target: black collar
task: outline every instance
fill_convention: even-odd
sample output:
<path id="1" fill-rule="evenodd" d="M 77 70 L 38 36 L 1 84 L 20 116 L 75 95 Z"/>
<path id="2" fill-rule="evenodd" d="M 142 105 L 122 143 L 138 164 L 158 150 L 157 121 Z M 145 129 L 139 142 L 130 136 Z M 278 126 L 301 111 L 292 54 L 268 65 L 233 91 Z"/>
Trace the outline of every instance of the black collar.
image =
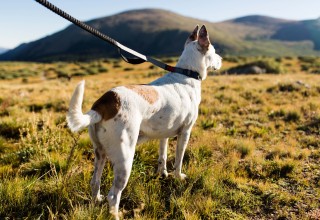
<path id="1" fill-rule="evenodd" d="M 181 74 L 191 78 L 193 78 L 197 80 L 202 80 L 201 76 L 198 72 L 187 69 L 185 69 L 178 67 L 173 67 L 169 65 L 166 64 L 166 65 L 164 69 L 169 71 L 172 72 Z"/>

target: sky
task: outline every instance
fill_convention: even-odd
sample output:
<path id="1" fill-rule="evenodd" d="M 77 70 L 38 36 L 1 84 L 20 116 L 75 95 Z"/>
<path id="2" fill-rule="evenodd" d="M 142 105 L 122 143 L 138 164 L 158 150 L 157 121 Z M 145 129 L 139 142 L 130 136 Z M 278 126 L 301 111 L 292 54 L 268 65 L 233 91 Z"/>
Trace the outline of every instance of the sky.
<path id="1" fill-rule="evenodd" d="M 247 15 L 263 15 L 293 20 L 302 20 L 315 19 L 320 17 L 320 0 L 219 0 L 140 0 L 50 0 L 48 1 L 80 20 L 85 21 L 118 13 L 129 10 L 147 8 L 157 8 L 169 10 L 187 16 L 197 18 L 213 22 L 217 22 Z M 70 23 L 42 6 L 34 0 L 2 0 L 0 4 L 0 47 L 10 49 L 15 47 L 21 44 L 36 40 L 66 28 Z"/>

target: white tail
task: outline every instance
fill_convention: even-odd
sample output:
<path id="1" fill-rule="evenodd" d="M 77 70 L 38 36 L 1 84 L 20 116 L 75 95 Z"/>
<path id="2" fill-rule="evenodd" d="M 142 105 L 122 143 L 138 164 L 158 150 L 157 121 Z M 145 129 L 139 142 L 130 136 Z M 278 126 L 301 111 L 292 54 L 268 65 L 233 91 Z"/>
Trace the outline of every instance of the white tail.
<path id="1" fill-rule="evenodd" d="M 67 116 L 67 122 L 68 126 L 72 132 L 76 132 L 92 124 L 94 124 L 100 121 L 101 120 L 101 116 L 96 111 L 92 110 L 91 110 L 85 114 L 82 113 L 82 106 L 84 91 L 85 82 L 83 79 L 77 86 L 73 94 L 70 102 L 69 109 Z"/>

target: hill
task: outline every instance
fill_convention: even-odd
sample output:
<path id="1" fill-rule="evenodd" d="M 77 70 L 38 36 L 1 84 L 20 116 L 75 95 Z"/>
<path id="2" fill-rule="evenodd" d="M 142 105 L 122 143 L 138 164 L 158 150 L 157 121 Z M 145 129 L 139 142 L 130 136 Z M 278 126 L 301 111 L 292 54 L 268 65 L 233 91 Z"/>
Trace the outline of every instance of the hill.
<path id="1" fill-rule="evenodd" d="M 318 46 L 318 40 L 317 36 L 319 36 L 317 24 L 317 20 L 302 21 L 286 20 L 264 16 L 255 15 L 251 16 L 247 16 L 213 24 L 221 28 L 221 32 L 225 32 L 227 36 L 231 35 L 239 41 L 238 45 L 224 50 L 227 54 L 238 55 L 247 55 L 288 56 L 319 55 L 320 53 Z M 305 35 L 307 37 L 298 37 L 301 35 Z"/>
<path id="2" fill-rule="evenodd" d="M 314 44 L 314 49 L 319 50 L 320 50 L 320 18 L 316 20 L 310 20 L 294 22 L 287 23 L 282 26 L 275 33 L 272 37 L 275 39 L 281 40 L 292 41 L 301 41 L 305 40 L 308 41 L 312 41 Z"/>
<path id="3" fill-rule="evenodd" d="M 154 9 L 144 9 L 124 12 L 114 15 L 88 21 L 87 24 L 97 29 L 127 46 L 144 54 L 158 56 L 175 56 L 180 54 L 184 44 L 185 39 L 196 24 L 206 24 L 208 28 L 211 38 L 215 45 L 219 53 L 235 55 L 267 55 L 271 56 L 286 55 L 320 55 L 320 37 L 319 20 L 299 21 L 293 21 L 255 15 L 235 19 L 222 22 L 214 23 L 180 15 L 169 11 Z M 70 25 L 65 29 L 54 34 L 29 43 L 23 44 L 5 53 L 0 55 L 0 60 L 32 61 L 77 60 L 116 56 L 117 50 L 104 42 L 87 33 L 74 25 Z"/>
<path id="4" fill-rule="evenodd" d="M 5 53 L 8 49 L 0 47 L 0 54 Z"/>

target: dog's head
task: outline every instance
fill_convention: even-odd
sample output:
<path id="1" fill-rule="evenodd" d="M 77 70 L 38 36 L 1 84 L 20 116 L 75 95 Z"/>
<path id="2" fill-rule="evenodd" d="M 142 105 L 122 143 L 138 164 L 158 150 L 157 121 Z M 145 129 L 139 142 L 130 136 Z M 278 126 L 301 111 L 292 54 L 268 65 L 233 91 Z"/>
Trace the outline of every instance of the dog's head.
<path id="1" fill-rule="evenodd" d="M 198 24 L 194 30 L 188 38 L 185 44 L 184 50 L 178 62 L 177 66 L 199 72 L 203 80 L 206 78 L 208 69 L 212 69 L 216 70 L 221 68 L 222 63 L 222 59 L 219 55 L 215 53 L 215 49 L 211 43 L 210 44 L 209 35 L 204 25 L 199 29 Z"/>

